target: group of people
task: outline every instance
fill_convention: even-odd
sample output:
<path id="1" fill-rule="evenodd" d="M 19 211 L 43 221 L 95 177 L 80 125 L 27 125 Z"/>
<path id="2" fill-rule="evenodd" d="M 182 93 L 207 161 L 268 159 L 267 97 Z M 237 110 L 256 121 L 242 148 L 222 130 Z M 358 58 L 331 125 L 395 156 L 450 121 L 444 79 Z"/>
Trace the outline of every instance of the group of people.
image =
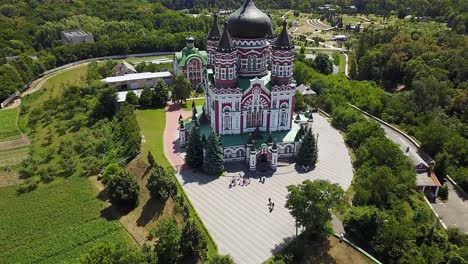
<path id="1" fill-rule="evenodd" d="M 236 185 L 245 186 L 249 185 L 251 180 L 249 176 L 241 175 L 239 172 L 238 176 L 234 177 L 233 178 L 230 183 L 229 186 L 229 188 L 235 187 Z"/>
<path id="2" fill-rule="evenodd" d="M 271 201 L 271 198 L 268 198 L 268 204 L 269 212 L 271 213 L 273 211 L 274 207 L 275 203 L 274 205 L 274 202 Z"/>

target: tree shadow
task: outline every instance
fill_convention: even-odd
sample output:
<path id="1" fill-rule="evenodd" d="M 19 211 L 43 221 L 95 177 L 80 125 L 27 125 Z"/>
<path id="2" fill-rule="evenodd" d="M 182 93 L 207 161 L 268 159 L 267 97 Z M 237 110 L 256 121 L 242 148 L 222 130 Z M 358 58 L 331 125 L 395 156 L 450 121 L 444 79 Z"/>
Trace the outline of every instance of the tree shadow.
<path id="1" fill-rule="evenodd" d="M 276 254 L 280 252 L 288 246 L 293 241 L 295 241 L 296 236 L 289 236 L 289 237 L 282 238 L 284 239 L 279 243 L 277 245 L 276 243 L 273 249 L 271 249 L 271 253 L 274 254 Z"/>
<path id="2" fill-rule="evenodd" d="M 287 256 L 292 256 L 294 263 L 336 263 L 336 260 L 328 253 L 331 248 L 330 240 L 326 237 L 307 237 L 304 233 L 297 237 L 293 236 L 284 238 L 282 242 L 278 244 L 271 250 L 272 254 L 278 255 L 274 258 L 280 257 L 280 255 Z"/>
<path id="3" fill-rule="evenodd" d="M 101 217 L 102 217 L 109 221 L 119 220 L 122 217 L 126 215 L 131 212 L 134 208 L 130 207 L 123 207 L 112 204 L 106 208 L 102 209 L 100 213 Z"/>
<path id="4" fill-rule="evenodd" d="M 143 207 L 142 210 L 140 217 L 138 218 L 136 223 L 138 227 L 146 226 L 147 224 L 151 222 L 151 220 L 158 217 L 162 214 L 165 207 L 165 202 L 167 201 L 160 199 L 150 198 Z"/>
<path id="5" fill-rule="evenodd" d="M 184 166 L 180 169 L 179 174 L 181 175 L 184 184 L 189 183 L 197 183 L 200 185 L 207 184 L 219 178 L 219 176 L 214 176 L 208 175 L 200 171 L 196 171 L 192 169 L 187 166 Z"/>
<path id="6" fill-rule="evenodd" d="M 186 103 L 176 103 L 172 104 L 169 104 L 166 108 L 166 112 L 172 112 L 181 110 L 185 104 Z"/>
<path id="7" fill-rule="evenodd" d="M 294 167 L 296 171 L 296 173 L 301 174 L 305 174 L 310 172 L 314 170 L 315 170 L 316 166 L 317 165 L 312 166 L 308 168 L 304 168 L 298 164 L 296 163 L 294 166 Z"/>

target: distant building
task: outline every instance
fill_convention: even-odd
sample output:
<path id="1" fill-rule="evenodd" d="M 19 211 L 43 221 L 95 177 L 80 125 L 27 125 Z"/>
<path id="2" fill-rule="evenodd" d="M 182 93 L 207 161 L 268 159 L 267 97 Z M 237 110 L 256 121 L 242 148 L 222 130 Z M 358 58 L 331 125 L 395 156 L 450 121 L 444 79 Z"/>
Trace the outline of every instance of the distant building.
<path id="1" fill-rule="evenodd" d="M 17 56 L 7 56 L 6 58 L 5 56 L 6 63 L 10 63 L 16 59 L 17 58 L 19 57 Z M 38 57 L 36 55 L 33 55 L 29 56 L 32 60 L 38 60 Z"/>
<path id="2" fill-rule="evenodd" d="M 310 86 L 302 84 L 296 87 L 296 91 L 300 92 L 302 95 L 307 96 L 315 96 L 317 95 L 316 92 L 311 89 Z"/>
<path id="3" fill-rule="evenodd" d="M 336 35 L 331 39 L 334 41 L 347 41 L 347 36 L 345 35 Z"/>
<path id="4" fill-rule="evenodd" d="M 85 32 L 81 30 L 71 30 L 67 31 L 62 31 L 61 34 L 61 39 L 64 44 L 69 45 L 75 45 L 85 43 L 94 43 L 94 38 L 92 34 L 90 33 Z"/>
<path id="5" fill-rule="evenodd" d="M 128 74 L 121 76 L 112 77 L 108 77 L 102 80 L 106 83 L 114 87 L 119 91 L 124 91 L 148 88 L 154 87 L 159 79 L 163 79 L 168 85 L 172 83 L 172 73 L 167 71 L 165 72 L 154 72 L 156 73 L 149 72 Z"/>
<path id="6" fill-rule="evenodd" d="M 114 76 L 122 76 L 128 74 L 132 74 L 137 73 L 137 72 L 134 67 L 134 66 L 124 61 L 119 63 L 112 69 L 112 71 Z"/>
<path id="7" fill-rule="evenodd" d="M 174 60 L 174 73 L 177 74 L 182 73 L 190 82 L 194 88 L 195 88 L 206 83 L 205 72 L 207 65 L 208 57 L 206 51 L 201 51 L 194 47 L 194 38 L 189 36 L 186 40 L 186 47 L 181 51 L 175 53 Z"/>

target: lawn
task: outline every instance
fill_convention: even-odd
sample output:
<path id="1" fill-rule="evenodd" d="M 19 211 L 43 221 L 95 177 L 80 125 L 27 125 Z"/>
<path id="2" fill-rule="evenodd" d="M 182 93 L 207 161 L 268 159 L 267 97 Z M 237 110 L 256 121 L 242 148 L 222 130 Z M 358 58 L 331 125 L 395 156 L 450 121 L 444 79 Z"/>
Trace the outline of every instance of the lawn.
<path id="1" fill-rule="evenodd" d="M 18 164 L 22 161 L 28 157 L 30 147 L 26 146 L 20 147 L 12 149 L 4 150 L 0 151 L 0 168 L 9 166 L 13 166 Z"/>
<path id="2" fill-rule="evenodd" d="M 57 179 L 48 185 L 41 185 L 36 191 L 16 196 L 16 186 L 0 188 L 0 211 L 2 215 L 0 219 L 0 263 L 53 263 L 76 262 L 77 258 L 87 251 L 93 246 L 101 242 L 123 243 L 130 244 L 129 238 L 118 221 L 109 221 L 100 216 L 103 209 L 103 203 L 95 197 L 97 196 L 87 178 L 72 177 L 67 179 Z"/>
<path id="3" fill-rule="evenodd" d="M 60 95 L 61 90 L 65 84 L 76 84 L 85 83 L 87 69 L 87 65 L 80 65 L 80 66 L 65 70 L 61 72 L 56 74 L 49 78 L 43 83 L 42 88 L 48 91 L 52 89 L 52 92 L 47 92 L 48 97 L 47 98 L 56 96 Z M 42 103 L 42 100 L 38 101 Z"/>
<path id="4" fill-rule="evenodd" d="M 346 57 L 342 54 L 340 53 L 339 55 L 340 59 L 339 68 L 339 72 L 345 74 L 345 73 Z"/>
<path id="5" fill-rule="evenodd" d="M 143 137 L 142 155 L 140 156 L 145 158 L 148 152 L 151 151 L 156 161 L 156 163 L 166 168 L 172 168 L 164 154 L 163 135 L 166 121 L 164 109 L 147 109 L 145 110 L 136 110 L 136 115 Z M 217 248 L 212 238 L 193 207 L 179 182 L 177 181 L 178 185 L 178 189 L 185 197 L 187 202 L 189 201 L 188 207 L 190 216 L 194 219 L 202 231 L 207 241 L 208 258 L 214 256 L 217 252 Z M 201 99 L 202 103 L 203 99 Z M 196 100 L 196 102 L 200 100 Z"/>
<path id="6" fill-rule="evenodd" d="M 172 167 L 171 166 L 164 154 L 163 135 L 166 121 L 165 110 L 163 109 L 148 109 L 144 110 L 136 110 L 136 117 L 140 127 L 143 137 L 142 156 L 146 158 L 148 151 L 151 151 L 156 161 L 156 163 L 166 168 Z"/>
<path id="7" fill-rule="evenodd" d="M 186 103 L 183 105 L 183 109 L 186 110 L 191 111 L 192 109 L 192 102 L 195 101 L 195 105 L 198 106 L 203 106 L 203 105 L 205 101 L 204 97 L 199 99 L 188 99 Z"/>
<path id="8" fill-rule="evenodd" d="M 16 119 L 18 111 L 17 107 L 16 109 L 10 109 L 0 110 L 0 141 L 3 141 L 17 139 L 21 137 L 21 132 L 17 129 L 16 124 Z"/>

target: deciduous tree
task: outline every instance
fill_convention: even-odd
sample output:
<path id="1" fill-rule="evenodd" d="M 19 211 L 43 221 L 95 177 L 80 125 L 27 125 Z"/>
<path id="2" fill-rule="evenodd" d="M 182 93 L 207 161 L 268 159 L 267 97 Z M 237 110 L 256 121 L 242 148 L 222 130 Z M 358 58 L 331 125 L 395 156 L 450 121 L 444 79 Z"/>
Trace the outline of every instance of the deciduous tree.
<path id="1" fill-rule="evenodd" d="M 154 249 L 160 263 L 175 263 L 178 258 L 180 245 L 181 233 L 174 219 L 166 219 L 161 222 L 154 231 L 154 235 L 158 238 Z"/>
<path id="2" fill-rule="evenodd" d="M 307 232 L 313 234 L 322 235 L 327 233 L 327 224 L 331 219 L 331 209 L 341 203 L 343 198 L 344 192 L 338 184 L 333 184 L 328 181 L 322 180 L 313 181 L 307 180 L 301 184 L 288 186 L 288 193 L 286 205 L 292 215 L 296 220 L 297 225 L 305 227 Z"/>

